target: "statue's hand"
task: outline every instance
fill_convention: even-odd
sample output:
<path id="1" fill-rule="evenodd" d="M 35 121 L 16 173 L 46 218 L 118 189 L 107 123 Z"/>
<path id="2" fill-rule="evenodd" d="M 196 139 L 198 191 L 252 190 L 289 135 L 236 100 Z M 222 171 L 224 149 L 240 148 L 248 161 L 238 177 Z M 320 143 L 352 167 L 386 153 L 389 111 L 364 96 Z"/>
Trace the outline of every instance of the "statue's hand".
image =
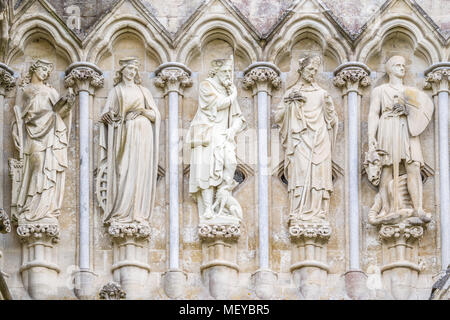
<path id="1" fill-rule="evenodd" d="M 106 113 L 102 116 L 101 121 L 102 122 L 106 124 L 112 125 L 114 122 L 114 114 L 113 116 L 112 112 L 108 112 Z"/>
<path id="2" fill-rule="evenodd" d="M 156 117 L 156 115 L 154 111 L 155 110 L 147 109 L 145 110 L 143 110 L 142 113 L 143 114 L 151 121 L 154 122 Z"/>

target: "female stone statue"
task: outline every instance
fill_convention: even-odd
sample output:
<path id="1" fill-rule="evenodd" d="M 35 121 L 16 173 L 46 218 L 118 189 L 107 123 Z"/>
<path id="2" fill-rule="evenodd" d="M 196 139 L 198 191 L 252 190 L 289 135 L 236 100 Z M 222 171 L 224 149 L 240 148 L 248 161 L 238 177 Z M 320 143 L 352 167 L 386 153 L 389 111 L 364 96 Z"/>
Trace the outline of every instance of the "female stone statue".
<path id="1" fill-rule="evenodd" d="M 324 221 L 328 212 L 330 195 L 333 190 L 332 177 L 332 151 L 336 137 L 338 120 L 331 97 L 325 90 L 319 87 L 314 80 L 321 62 L 320 57 L 309 57 L 299 60 L 300 68 L 300 78 L 297 84 L 287 91 L 284 97 L 284 102 L 275 113 L 275 122 L 279 123 L 281 127 L 280 132 L 285 153 L 285 160 L 284 164 L 285 174 L 288 180 L 289 204 L 289 212 L 293 218 L 305 221 Z"/>
<path id="2" fill-rule="evenodd" d="M 58 224 L 57 218 L 60 214 L 63 197 L 65 181 L 65 171 L 68 166 L 67 153 L 68 143 L 71 121 L 71 110 L 74 100 L 74 94 L 69 90 L 69 95 L 60 99 L 58 92 L 46 83 L 54 67 L 53 63 L 39 59 L 32 64 L 18 89 L 14 108 L 15 118 L 12 131 L 15 146 L 20 154 L 19 167 L 22 167 L 18 180 L 13 178 L 13 197 L 12 204 L 17 206 L 16 218 L 20 224 L 34 223 L 47 224 Z"/>
<path id="3" fill-rule="evenodd" d="M 202 223 L 212 219 L 216 222 L 219 215 L 227 221 L 239 221 L 242 217 L 242 210 L 239 204 L 230 193 L 235 186 L 233 178 L 237 163 L 236 156 L 236 145 L 235 138 L 236 134 L 244 129 L 246 125 L 237 100 L 237 90 L 233 83 L 233 64 L 231 59 L 217 59 L 212 62 L 212 68 L 207 79 L 200 84 L 198 109 L 189 129 L 186 140 L 191 148 L 189 191 L 197 201 L 200 219 Z"/>
<path id="4" fill-rule="evenodd" d="M 126 58 L 119 61 L 120 69 L 116 74 L 114 81 L 114 88 L 110 91 L 101 116 L 103 124 L 101 128 L 100 141 L 101 152 L 100 157 L 100 179 L 106 174 L 106 191 L 101 204 L 104 211 L 104 223 L 109 224 L 113 223 L 124 224 L 134 223 L 147 225 L 155 202 L 155 188 L 157 178 L 160 114 L 149 90 L 141 85 L 138 71 L 139 61 L 135 58 Z"/>

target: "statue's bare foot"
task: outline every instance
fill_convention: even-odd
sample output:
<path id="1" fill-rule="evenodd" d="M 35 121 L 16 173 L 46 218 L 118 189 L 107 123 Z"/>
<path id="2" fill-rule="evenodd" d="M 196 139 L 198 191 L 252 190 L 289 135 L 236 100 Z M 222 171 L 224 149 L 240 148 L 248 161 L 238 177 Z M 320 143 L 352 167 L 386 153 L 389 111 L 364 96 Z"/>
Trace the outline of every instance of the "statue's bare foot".
<path id="1" fill-rule="evenodd" d="M 411 225 L 423 225 L 424 223 L 420 218 L 416 217 L 411 217 L 407 219 L 406 218 L 405 222 Z"/>
<path id="2" fill-rule="evenodd" d="M 423 209 L 419 209 L 418 211 L 417 209 L 418 216 L 422 222 L 427 223 L 431 221 L 431 216 L 430 214 L 425 212 Z"/>
<path id="3" fill-rule="evenodd" d="M 207 219 L 211 219 L 213 216 L 212 210 L 211 208 L 207 208 L 204 213 L 204 218 Z"/>

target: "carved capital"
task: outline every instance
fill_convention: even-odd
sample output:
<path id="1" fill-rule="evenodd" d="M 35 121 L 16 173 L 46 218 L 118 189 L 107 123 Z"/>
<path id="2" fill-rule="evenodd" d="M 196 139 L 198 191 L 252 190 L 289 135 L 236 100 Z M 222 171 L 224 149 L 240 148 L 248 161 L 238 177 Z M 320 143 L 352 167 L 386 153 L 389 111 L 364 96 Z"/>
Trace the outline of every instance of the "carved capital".
<path id="1" fill-rule="evenodd" d="M 164 89 L 166 94 L 172 91 L 179 92 L 177 93 L 182 94 L 184 88 L 191 87 L 193 83 L 190 70 L 181 64 L 175 63 L 162 64 L 155 72 L 156 76 L 154 83 L 158 87 Z"/>
<path id="2" fill-rule="evenodd" d="M 359 92 L 359 87 L 365 87 L 370 85 L 370 79 L 368 67 L 364 68 L 358 64 L 347 64 L 338 68 L 335 72 L 335 76 L 333 80 L 333 84 L 338 87 L 342 88 L 345 94 L 350 91 L 354 91 Z"/>
<path id="3" fill-rule="evenodd" d="M 77 92 L 82 91 L 87 91 L 92 95 L 94 89 L 103 87 L 104 83 L 104 78 L 102 72 L 98 68 L 93 65 L 85 63 L 78 63 L 70 65 L 66 73 L 64 82 L 66 87 L 75 87 Z"/>
<path id="4" fill-rule="evenodd" d="M 109 283 L 103 286 L 99 293 L 99 296 L 101 300 L 118 300 L 125 299 L 126 295 L 125 291 L 123 291 L 121 286 L 117 283 L 113 282 L 109 282 Z"/>
<path id="5" fill-rule="evenodd" d="M 37 240 L 48 240 L 54 243 L 58 243 L 60 234 L 59 226 L 55 224 L 20 224 L 17 228 L 17 233 L 22 241 Z"/>
<path id="6" fill-rule="evenodd" d="M 13 76 L 14 72 L 10 69 L 4 64 L 0 63 L 0 95 L 4 95 L 15 86 L 15 79 Z"/>
<path id="7" fill-rule="evenodd" d="M 382 225 L 379 231 L 379 235 L 380 239 L 387 241 L 394 240 L 414 241 L 421 238 L 423 235 L 424 230 L 422 226 L 413 226 L 402 223 L 398 224 L 392 225 Z"/>
<path id="8" fill-rule="evenodd" d="M 432 89 L 434 96 L 440 92 L 449 92 L 450 72 L 450 64 L 445 63 L 441 65 L 443 66 L 437 65 L 437 67 L 426 73 L 424 89 Z"/>
<path id="9" fill-rule="evenodd" d="M 289 233 L 292 240 L 306 240 L 310 239 L 313 240 L 328 241 L 331 235 L 332 230 L 328 222 L 319 223 L 307 222 L 290 222 Z"/>
<path id="10" fill-rule="evenodd" d="M 230 224 L 226 225 L 220 224 L 213 225 L 209 224 L 200 224 L 198 228 L 199 237 L 204 240 L 216 240 L 220 239 L 227 240 L 237 240 L 240 236 L 240 224 Z"/>
<path id="11" fill-rule="evenodd" d="M 245 89 L 249 90 L 253 89 L 255 94 L 260 91 L 267 91 L 270 95 L 271 89 L 276 89 L 280 88 L 281 84 L 280 72 L 276 66 L 268 63 L 256 63 L 249 66 L 244 72 L 244 78 L 243 85 Z"/>
<path id="12" fill-rule="evenodd" d="M 11 225 L 10 220 L 7 213 L 2 209 L 0 209 L 0 233 L 9 233 L 11 230 Z"/>
<path id="13" fill-rule="evenodd" d="M 108 233 L 111 237 L 116 238 L 120 238 L 131 237 L 145 239 L 149 237 L 151 231 L 149 226 L 145 224 L 134 223 L 124 224 L 112 222 L 108 229 Z"/>

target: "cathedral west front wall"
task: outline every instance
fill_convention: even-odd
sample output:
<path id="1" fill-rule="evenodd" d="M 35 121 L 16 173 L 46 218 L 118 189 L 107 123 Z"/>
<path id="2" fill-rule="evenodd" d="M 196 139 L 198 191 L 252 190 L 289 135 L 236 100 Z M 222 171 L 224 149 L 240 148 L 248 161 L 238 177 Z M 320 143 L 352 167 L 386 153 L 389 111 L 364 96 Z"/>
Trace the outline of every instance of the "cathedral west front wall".
<path id="1" fill-rule="evenodd" d="M 232 0 L 155 2 L 136 0 L 104 1 L 32 1 L 1 1 L 0 89 L 2 158 L 1 162 L 0 269 L 4 275 L 3 298 L 24 299 L 320 299 L 327 300 L 368 299 L 428 300 L 433 284 L 444 274 L 450 262 L 448 84 L 450 74 L 447 1 L 440 1 L 442 11 L 429 1 L 365 1 L 352 7 L 347 1 L 236 1 Z"/>

